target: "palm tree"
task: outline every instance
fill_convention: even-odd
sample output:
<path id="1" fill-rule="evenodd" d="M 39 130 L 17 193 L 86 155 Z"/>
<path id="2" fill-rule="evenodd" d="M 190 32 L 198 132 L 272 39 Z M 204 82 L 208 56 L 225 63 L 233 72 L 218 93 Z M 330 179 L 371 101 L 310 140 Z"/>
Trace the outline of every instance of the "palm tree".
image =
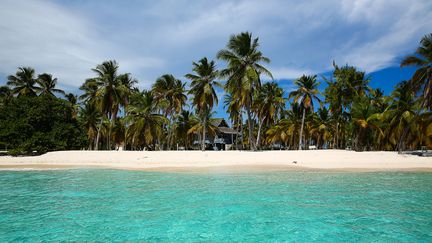
<path id="1" fill-rule="evenodd" d="M 414 55 L 407 56 L 401 63 L 401 67 L 410 66 L 414 66 L 418 67 L 414 74 L 409 82 L 415 92 L 423 89 L 422 99 L 423 99 L 422 105 L 423 107 L 431 109 L 432 105 L 432 32 L 421 39 L 420 44 L 416 51 Z"/>
<path id="2" fill-rule="evenodd" d="M 209 112 L 207 113 L 198 114 L 197 119 L 198 120 L 194 122 L 194 124 L 187 132 L 188 135 L 198 134 L 204 134 L 202 135 L 209 134 L 210 136 L 214 136 L 216 135 L 217 127 L 213 125 L 212 113 Z M 201 150 L 205 150 L 205 135 L 204 138 L 204 144 Z"/>
<path id="3" fill-rule="evenodd" d="M 12 88 L 12 93 L 17 95 L 20 96 L 24 95 L 25 96 L 36 96 L 36 84 L 35 71 L 33 68 L 27 67 L 19 67 L 18 70 L 15 75 L 9 75 L 7 85 L 11 86 Z"/>
<path id="4" fill-rule="evenodd" d="M 135 95 L 133 99 L 127 108 L 127 114 L 125 119 L 126 123 L 130 124 L 127 129 L 126 133 L 131 145 L 134 146 L 143 146 L 151 149 L 155 149 L 155 144 L 157 140 L 162 134 L 162 126 L 168 122 L 166 118 L 162 115 L 157 113 L 158 108 L 156 100 L 152 92 L 148 91 L 144 91 L 139 95 Z"/>
<path id="5" fill-rule="evenodd" d="M 72 108 L 72 117 L 75 118 L 77 117 L 79 110 L 80 105 L 78 103 L 78 96 L 71 93 L 65 94 L 65 96 L 66 99 L 70 104 Z"/>
<path id="6" fill-rule="evenodd" d="M 120 88 L 120 82 L 118 76 L 118 69 L 119 67 L 116 61 L 110 60 L 111 61 L 106 61 L 96 67 L 97 68 L 91 69 L 98 75 L 93 80 L 98 88 L 96 95 L 100 97 L 100 106 L 102 113 L 106 115 L 110 119 L 116 116 L 120 106 L 123 100 L 123 91 L 121 86 Z"/>
<path id="7" fill-rule="evenodd" d="M 93 91 L 94 86 L 97 86 L 96 94 L 97 105 L 99 106 L 102 113 L 110 122 L 117 118 L 117 115 L 121 107 L 127 105 L 127 98 L 131 92 L 130 84 L 135 82 L 129 78 L 129 74 L 118 74 L 118 69 L 119 67 L 116 61 L 110 60 L 111 61 L 106 61 L 96 67 L 97 68 L 91 69 L 98 75 L 94 78 L 88 80 L 82 88 L 85 89 L 89 88 L 89 91 Z M 110 128 L 108 134 L 108 140 L 107 145 L 108 149 L 111 149 L 110 134 Z M 97 140 L 97 145 L 100 137 L 100 128 L 99 130 Z M 102 118 L 101 122 L 100 126 L 102 126 Z"/>
<path id="8" fill-rule="evenodd" d="M 365 148 L 373 146 L 372 142 L 377 142 L 378 138 L 383 136 L 382 130 L 377 119 L 377 109 L 373 106 L 373 102 L 368 96 L 362 96 L 357 98 L 354 102 L 352 106 L 351 112 L 352 116 L 352 120 L 354 127 L 354 135 L 355 137 L 353 146 L 356 151 L 361 151 L 365 150 Z M 374 136 L 373 131 L 376 131 L 378 135 Z"/>
<path id="9" fill-rule="evenodd" d="M 86 102 L 83 107 L 81 107 L 79 114 L 79 120 L 84 128 L 85 128 L 87 132 L 87 136 L 89 141 L 89 145 L 88 149 L 90 150 L 93 148 L 97 148 L 97 146 L 96 137 L 100 129 L 98 128 L 98 124 L 100 121 L 102 116 L 99 110 L 96 106 L 95 103 L 90 102 Z"/>
<path id="10" fill-rule="evenodd" d="M 240 135 L 241 136 L 236 136 L 236 142 L 235 140 L 236 145 L 236 149 L 238 149 L 238 141 L 240 137 L 243 137 L 243 111 L 240 105 L 240 103 L 229 93 L 225 95 L 224 100 L 224 108 L 226 108 L 229 115 L 229 117 L 232 122 L 234 129 L 238 129 L 237 130 Z"/>
<path id="11" fill-rule="evenodd" d="M 274 124 L 276 120 L 285 107 L 285 100 L 283 97 L 284 93 L 283 89 L 279 87 L 277 83 L 273 82 L 269 83 L 266 83 L 259 88 L 254 101 L 254 109 L 258 117 L 258 125 L 257 146 L 260 146 L 261 132 L 263 124 L 267 125 Z"/>
<path id="12" fill-rule="evenodd" d="M 298 137 L 298 132 L 301 126 L 302 110 L 301 106 L 297 103 L 292 103 L 291 108 L 285 112 L 284 117 L 280 119 L 277 123 L 269 128 L 266 132 L 267 138 L 266 136 L 266 141 L 271 144 L 278 142 L 284 143 L 287 149 L 294 149 L 298 143 L 295 138 Z"/>
<path id="13" fill-rule="evenodd" d="M 193 134 L 188 133 L 189 130 L 199 122 L 197 117 L 195 117 L 192 113 L 192 112 L 186 110 L 182 110 L 178 116 L 177 115 L 176 120 L 174 126 L 174 130 L 175 136 L 178 142 L 182 143 L 186 150 L 190 147 L 191 143 L 190 143 L 193 138 L 192 136 Z"/>
<path id="14" fill-rule="evenodd" d="M 169 118 L 168 131 L 168 148 L 171 149 L 172 131 L 172 121 L 175 114 L 179 114 L 186 103 L 187 97 L 185 94 L 185 84 L 180 80 L 169 74 L 165 74 L 156 80 L 155 84 L 153 86 L 152 91 L 157 101 L 160 105 L 164 107 L 165 112 L 165 116 Z"/>
<path id="15" fill-rule="evenodd" d="M 125 148 L 125 144 L 124 143 L 126 139 L 126 128 L 125 119 L 123 118 L 117 118 L 111 123 L 112 125 L 111 135 L 113 142 L 114 140 L 115 144 L 120 146 L 122 143 Z"/>
<path id="16" fill-rule="evenodd" d="M 97 83 L 95 79 L 91 78 L 92 79 L 86 79 L 85 82 L 81 85 L 79 89 L 84 92 L 79 98 L 81 100 L 85 103 L 93 103 L 97 102 L 97 95 L 98 87 Z"/>
<path id="17" fill-rule="evenodd" d="M 311 133 L 312 133 L 316 135 L 316 144 L 318 148 L 322 148 L 322 145 L 326 144 L 327 141 L 330 140 L 331 136 L 333 133 L 332 124 L 331 126 L 332 120 L 329 111 L 326 107 L 320 107 L 317 111 L 317 112 L 313 114 L 313 118 L 311 122 L 311 128 L 312 126 Z"/>
<path id="18" fill-rule="evenodd" d="M 226 48 L 218 52 L 217 58 L 225 61 L 228 63 L 228 67 L 220 72 L 223 77 L 227 77 L 228 79 L 225 85 L 226 91 L 232 95 L 240 104 L 240 106 L 245 108 L 248 118 L 248 129 L 249 143 L 252 150 L 256 150 L 256 146 L 253 134 L 252 108 L 253 102 L 253 97 L 255 92 L 261 85 L 260 78 L 260 74 L 263 74 L 271 78 L 273 78 L 271 73 L 265 67 L 260 64 L 262 62 L 269 63 L 270 59 L 264 56 L 258 49 L 259 45 L 258 38 L 253 39 L 251 33 L 247 32 L 243 32 L 239 34 L 231 36 L 227 45 Z"/>
<path id="19" fill-rule="evenodd" d="M 385 134 L 391 145 L 395 147 L 400 152 L 404 150 L 406 142 L 405 140 L 409 133 L 414 134 L 416 131 L 415 124 L 419 114 L 420 108 L 419 104 L 415 99 L 415 93 L 410 82 L 404 81 L 397 85 L 391 96 L 392 102 L 385 111 L 381 113 L 379 117 L 386 125 Z"/>
<path id="20" fill-rule="evenodd" d="M 12 90 L 7 86 L 0 86 L 0 107 L 6 105 L 12 100 L 13 96 Z"/>
<path id="21" fill-rule="evenodd" d="M 202 131 L 202 145 L 201 145 L 203 152 L 205 149 L 205 142 L 207 123 L 207 118 L 213 109 L 214 105 L 218 103 L 218 98 L 214 87 L 221 87 L 220 83 L 214 80 L 216 80 L 220 73 L 216 70 L 215 61 L 208 61 L 206 56 L 197 62 L 193 62 L 193 68 L 194 74 L 186 74 L 185 77 L 191 80 L 189 94 L 193 95 L 192 102 L 193 106 L 196 107 L 198 116 L 203 118 Z"/>
<path id="22" fill-rule="evenodd" d="M 319 92 L 317 88 L 319 84 L 316 79 L 316 75 L 310 76 L 303 75 L 303 76 L 296 80 L 295 83 L 298 87 L 298 90 L 292 91 L 289 95 L 289 99 L 293 98 L 294 102 L 301 104 L 303 110 L 299 141 L 299 150 L 302 150 L 303 141 L 302 139 L 306 110 L 309 109 L 313 111 L 314 105 L 313 101 L 316 100 L 319 102 L 321 102 L 317 95 Z"/>
<path id="23" fill-rule="evenodd" d="M 55 88 L 57 84 L 57 78 L 53 78 L 51 74 L 44 73 L 39 75 L 38 74 L 38 79 L 36 81 L 38 85 L 39 83 L 39 87 L 36 87 L 36 89 L 39 93 L 41 95 L 45 95 L 53 97 L 55 97 L 55 93 L 65 95 L 65 93 L 63 90 Z"/>
<path id="24" fill-rule="evenodd" d="M 354 100 L 361 96 L 364 96 L 371 89 L 368 87 L 369 79 L 364 72 L 358 71 L 355 67 L 347 65 L 340 67 L 333 62 L 334 71 L 332 76 L 335 78 L 328 79 L 323 77 L 328 84 L 325 90 L 325 101 L 329 104 L 329 108 L 333 118 L 335 130 L 335 134 L 333 144 L 333 148 L 338 148 L 345 145 L 345 137 L 347 124 L 347 117 L 350 118 L 349 111 Z"/>

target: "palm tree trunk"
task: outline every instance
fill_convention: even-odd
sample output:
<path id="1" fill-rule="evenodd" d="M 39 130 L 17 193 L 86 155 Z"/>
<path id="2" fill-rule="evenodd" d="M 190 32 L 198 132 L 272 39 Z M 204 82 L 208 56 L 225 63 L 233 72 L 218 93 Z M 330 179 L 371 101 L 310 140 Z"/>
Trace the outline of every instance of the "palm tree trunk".
<path id="1" fill-rule="evenodd" d="M 248 120 L 248 133 L 250 149 L 254 151 L 256 151 L 256 144 L 254 143 L 253 136 L 253 132 L 251 112 L 249 107 L 247 107 L 246 110 L 247 110 Z"/>
<path id="2" fill-rule="evenodd" d="M 337 122 L 336 125 L 335 140 L 335 144 L 334 148 L 337 149 L 338 149 L 339 135 L 339 122 Z"/>
<path id="3" fill-rule="evenodd" d="M 206 127 L 207 117 L 204 117 L 203 123 L 203 127 L 202 140 L 202 151 L 205 151 L 205 147 L 206 131 Z"/>
<path id="4" fill-rule="evenodd" d="M 101 118 L 100 125 L 98 129 L 97 135 L 95 143 L 95 150 L 98 150 L 99 141 L 100 137 L 100 132 L 102 127 L 103 119 L 104 118 Z"/>
<path id="5" fill-rule="evenodd" d="M 289 150 L 293 150 L 294 148 L 294 133 L 290 136 L 289 147 L 290 147 Z"/>
<path id="6" fill-rule="evenodd" d="M 167 126 L 168 132 L 167 137 L 168 135 L 167 142 L 167 149 L 170 150 L 171 150 L 171 145 L 172 141 L 171 137 L 172 135 L 172 117 L 170 114 L 169 119 L 169 125 Z"/>
<path id="7" fill-rule="evenodd" d="M 243 137 L 244 133 L 243 130 L 244 132 L 243 127 L 243 121 L 241 115 L 240 117 L 240 133 L 241 143 L 241 147 L 242 151 L 244 149 L 244 145 L 243 143 L 244 139 Z"/>
<path id="8" fill-rule="evenodd" d="M 303 142 L 302 140 L 304 124 L 305 116 L 305 112 L 306 110 L 303 106 L 303 111 L 302 120 L 300 132 L 299 141 L 299 146 L 298 150 L 302 150 L 302 142 Z"/>
<path id="9" fill-rule="evenodd" d="M 257 147 L 260 147 L 260 145 L 261 131 L 263 123 L 266 116 L 264 116 L 259 122 L 258 132 L 257 139 Z"/>
<path id="10" fill-rule="evenodd" d="M 408 133 L 410 124 L 407 124 L 404 129 L 403 132 L 400 137 L 397 145 L 397 149 L 399 154 L 403 152 L 405 146 L 404 141 L 407 134 Z"/>

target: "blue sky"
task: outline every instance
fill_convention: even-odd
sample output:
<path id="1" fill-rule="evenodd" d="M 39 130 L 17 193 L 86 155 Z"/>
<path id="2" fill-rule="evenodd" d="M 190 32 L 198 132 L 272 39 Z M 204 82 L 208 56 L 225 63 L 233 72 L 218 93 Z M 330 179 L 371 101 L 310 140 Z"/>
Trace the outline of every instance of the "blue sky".
<path id="1" fill-rule="evenodd" d="M 4 83 L 7 75 L 15 73 L 17 66 L 33 66 L 38 73 L 48 72 L 59 78 L 60 87 L 70 92 L 76 92 L 83 81 L 93 75 L 90 69 L 105 60 L 114 59 L 120 63 L 120 72 L 129 72 L 140 81 L 140 88 L 149 88 L 156 78 L 165 73 L 171 73 L 184 80 L 183 76 L 190 71 L 192 62 L 204 57 L 215 58 L 216 52 L 224 47 L 230 35 L 248 30 L 260 38 L 261 51 L 273 61 L 267 66 L 272 72 L 276 81 L 289 92 L 293 87 L 292 80 L 303 74 L 325 74 L 331 71 L 333 59 L 340 65 L 349 64 L 367 72 L 372 78 L 371 86 L 381 88 L 388 93 L 398 81 L 410 78 L 413 68 L 399 69 L 399 63 L 402 58 L 415 50 L 421 37 L 432 30 L 432 0 L 320 0 L 300 1 L 278 0 L 187 1 L 183 0 L 137 1 L 109 1 L 97 0 L 91 1 L 77 0 L 73 1 L 59 0 L 46 1 L 0 0 L 0 83 Z M 221 105 L 216 109 L 219 116 L 225 116 Z M 225 63 L 217 62 L 221 69 Z M 223 90 L 218 92 L 223 97 Z"/>

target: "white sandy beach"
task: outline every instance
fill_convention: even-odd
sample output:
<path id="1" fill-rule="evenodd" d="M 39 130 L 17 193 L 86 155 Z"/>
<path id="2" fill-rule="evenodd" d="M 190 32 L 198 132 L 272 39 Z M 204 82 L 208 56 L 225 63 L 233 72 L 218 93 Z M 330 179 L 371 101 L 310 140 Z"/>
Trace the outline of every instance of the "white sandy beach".
<path id="1" fill-rule="evenodd" d="M 336 170 L 355 171 L 359 170 L 368 171 L 393 170 L 432 171 L 432 157 L 421 157 L 413 155 L 401 155 L 396 152 L 359 152 L 340 150 L 311 150 L 307 151 L 263 151 L 259 152 L 237 151 L 113 151 L 67 151 L 51 152 L 40 156 L 26 157 L 18 157 L 4 156 L 0 157 L 0 169 L 23 168 L 32 169 L 75 167 L 101 167 L 125 169 L 158 170 L 195 170 L 199 169 L 214 170 L 218 168 L 225 168 L 239 169 L 246 168 L 260 170 L 282 169 L 295 170 Z"/>

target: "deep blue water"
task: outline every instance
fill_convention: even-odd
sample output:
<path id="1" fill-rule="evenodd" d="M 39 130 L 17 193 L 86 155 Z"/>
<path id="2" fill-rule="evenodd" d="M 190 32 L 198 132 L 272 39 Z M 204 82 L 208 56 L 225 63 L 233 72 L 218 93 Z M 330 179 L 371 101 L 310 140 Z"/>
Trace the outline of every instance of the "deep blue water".
<path id="1" fill-rule="evenodd" d="M 240 173 L 168 173 L 114 170 L 59 170 L 55 171 L 0 171 L 0 242 L 17 241 L 121 241 L 125 240 L 157 242 L 162 241 L 180 242 L 184 241 L 219 242 L 295 241 L 300 242 L 318 241 L 331 242 L 373 241 L 432 242 L 432 173 L 336 173 L 302 172 Z"/>

